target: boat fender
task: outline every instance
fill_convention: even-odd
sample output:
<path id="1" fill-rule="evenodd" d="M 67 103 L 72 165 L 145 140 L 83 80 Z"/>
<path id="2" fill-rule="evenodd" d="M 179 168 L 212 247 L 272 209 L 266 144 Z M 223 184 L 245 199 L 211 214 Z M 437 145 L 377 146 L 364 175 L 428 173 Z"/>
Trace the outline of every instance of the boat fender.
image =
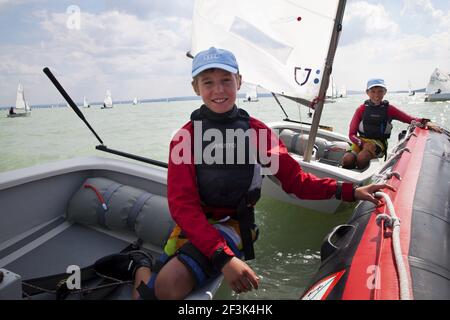
<path id="1" fill-rule="evenodd" d="M 303 156 L 306 150 L 307 142 L 308 144 L 309 135 L 305 134 L 301 134 L 289 129 L 285 129 L 281 131 L 279 136 L 280 140 L 284 143 L 290 153 L 291 152 Z M 319 157 L 319 155 L 323 153 L 323 151 L 319 150 L 319 146 L 317 144 L 318 140 L 324 140 L 320 138 L 316 138 L 316 143 L 313 147 L 313 160 Z"/>
<path id="2" fill-rule="evenodd" d="M 152 194 L 144 190 L 125 185 L 102 177 L 96 177 L 87 179 L 69 201 L 66 213 L 66 218 L 68 221 L 88 225 L 95 225 L 105 227 L 112 230 L 129 230 L 133 232 L 145 242 L 148 242 L 159 247 L 163 247 L 174 225 L 168 207 L 167 198 L 158 195 Z"/>
<path id="3" fill-rule="evenodd" d="M 324 156 L 326 159 L 335 161 L 339 163 L 340 163 L 344 155 L 349 148 L 350 144 L 344 141 L 329 141 L 325 149 Z"/>
<path id="4" fill-rule="evenodd" d="M 353 225 L 348 224 L 344 224 L 335 227 L 325 238 L 322 244 L 321 249 L 321 261 L 324 262 L 328 258 L 337 252 L 338 250 L 346 248 L 350 242 L 357 228 Z"/>

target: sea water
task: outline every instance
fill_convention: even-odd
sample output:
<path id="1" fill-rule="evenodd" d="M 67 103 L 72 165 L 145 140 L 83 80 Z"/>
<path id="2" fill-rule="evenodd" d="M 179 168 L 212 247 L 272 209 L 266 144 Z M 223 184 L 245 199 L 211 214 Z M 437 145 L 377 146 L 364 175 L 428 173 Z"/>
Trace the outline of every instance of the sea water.
<path id="1" fill-rule="evenodd" d="M 335 214 L 322 214 L 277 201 L 263 196 L 256 208 L 256 220 L 260 230 L 260 236 L 255 245 L 256 260 L 248 262 L 261 279 L 259 289 L 245 294 L 233 294 L 226 284 L 222 285 L 215 298 L 226 299 L 297 299 L 303 293 L 320 264 L 320 246 L 324 237 L 334 226 L 344 223 L 350 217 L 353 207 L 349 205 L 342 205 Z M 117 156 L 95 150 L 99 142 L 86 126 L 70 108 L 34 108 L 30 117 L 16 118 L 6 118 L 7 110 L 0 112 L 0 172 L 26 167 L 52 161 L 84 156 L 93 155 L 116 158 Z M 174 132 L 187 122 L 192 111 L 200 105 L 200 100 L 146 103 L 135 105 L 128 104 L 117 105 L 112 109 L 100 109 L 100 105 L 81 109 L 85 117 L 106 145 L 111 148 L 157 160 L 167 162 L 169 141 Z M 411 115 L 428 118 L 448 128 L 450 127 L 450 102 L 425 103 L 423 93 L 412 96 L 405 94 L 388 94 L 386 97 L 390 102 Z M 352 95 L 325 104 L 321 120 L 321 124 L 333 127 L 336 132 L 347 134 L 350 121 L 356 108 L 366 99 L 366 95 Z M 248 102 L 238 101 L 238 106 L 249 112 L 252 116 L 265 122 L 278 121 L 286 117 L 273 98 L 261 98 L 258 102 Z M 280 99 L 281 103 L 291 119 L 309 122 L 308 108 L 302 107 L 291 101 Z M 395 121 L 390 143 L 391 148 L 395 143 L 399 132 L 408 126 Z"/>

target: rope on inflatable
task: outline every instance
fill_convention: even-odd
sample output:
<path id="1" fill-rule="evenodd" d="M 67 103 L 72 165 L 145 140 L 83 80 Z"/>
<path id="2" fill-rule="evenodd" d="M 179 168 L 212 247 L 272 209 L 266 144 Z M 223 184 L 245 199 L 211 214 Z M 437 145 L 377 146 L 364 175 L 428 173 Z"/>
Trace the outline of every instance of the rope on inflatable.
<path id="1" fill-rule="evenodd" d="M 381 214 L 377 216 L 377 224 L 380 225 L 382 219 L 385 221 L 385 226 L 392 228 L 392 242 L 396 264 L 397 271 L 399 276 L 400 298 L 402 300 L 412 300 L 409 279 L 408 275 L 403 258 L 400 241 L 400 220 L 395 213 L 395 209 L 390 198 L 386 193 L 380 192 L 376 192 L 374 196 L 384 198 L 387 207 L 390 215 L 386 214 Z"/>

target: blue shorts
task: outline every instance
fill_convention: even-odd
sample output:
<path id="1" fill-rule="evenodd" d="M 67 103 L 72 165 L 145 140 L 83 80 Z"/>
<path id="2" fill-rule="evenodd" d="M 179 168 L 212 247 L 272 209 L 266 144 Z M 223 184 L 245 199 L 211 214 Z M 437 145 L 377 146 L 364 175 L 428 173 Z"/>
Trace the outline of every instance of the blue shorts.
<path id="1" fill-rule="evenodd" d="M 169 256 L 164 253 L 158 257 L 158 263 L 162 265 L 166 264 L 170 259 L 176 256 L 192 273 L 194 277 L 195 281 L 195 285 L 194 289 L 204 286 L 208 281 L 220 275 L 221 271 L 214 269 L 211 264 L 211 268 L 213 271 L 207 274 L 203 269 L 199 263 L 191 257 L 181 252 L 177 252 L 175 255 Z M 236 257 L 240 258 L 243 256 L 243 252 L 237 248 L 238 246 L 231 236 L 225 232 L 219 229 L 219 231 L 226 241 L 228 245 L 235 255 Z M 149 288 L 153 288 L 158 272 L 153 272 L 151 277 L 147 285 Z M 257 233 L 257 230 L 255 226 L 255 233 Z"/>

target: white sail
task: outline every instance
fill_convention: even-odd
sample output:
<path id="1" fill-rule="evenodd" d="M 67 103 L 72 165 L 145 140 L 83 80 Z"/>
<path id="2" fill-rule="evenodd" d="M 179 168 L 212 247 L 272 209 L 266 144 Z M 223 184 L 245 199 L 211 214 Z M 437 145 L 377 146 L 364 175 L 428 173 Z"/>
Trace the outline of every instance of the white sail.
<path id="1" fill-rule="evenodd" d="M 230 50 L 236 55 L 244 82 L 258 85 L 271 92 L 283 95 L 305 105 L 311 105 L 315 110 L 306 150 L 304 154 L 304 161 L 310 161 L 323 107 L 325 93 L 327 88 L 341 29 L 346 0 L 320 0 L 316 1 L 306 0 L 196 0 L 193 14 L 191 56 L 212 46 Z"/>
<path id="2" fill-rule="evenodd" d="M 337 97 L 342 98 L 346 98 L 347 96 L 347 87 L 344 85 L 342 85 L 339 89 L 337 95 Z"/>
<path id="3" fill-rule="evenodd" d="M 137 97 L 136 96 L 133 100 L 133 105 L 137 105 L 138 103 Z"/>
<path id="4" fill-rule="evenodd" d="M 107 90 L 106 93 L 104 101 L 104 107 L 107 108 L 111 108 L 113 107 L 113 103 L 111 94 L 110 90 Z"/>
<path id="5" fill-rule="evenodd" d="M 304 0 L 197 0 L 194 7 L 192 31 L 193 30 L 191 54 L 195 54 L 212 46 L 230 50 L 236 55 L 244 82 L 250 83 L 259 85 L 271 92 L 297 98 L 300 102 L 307 104 L 318 96 L 320 86 L 324 73 L 324 69 L 338 7 L 339 0 L 322 0 L 318 1 Z"/>
<path id="6" fill-rule="evenodd" d="M 249 85 L 251 90 L 247 91 L 244 101 L 247 102 L 255 102 L 259 100 L 258 98 L 258 94 L 257 87 L 256 85 Z"/>
<path id="7" fill-rule="evenodd" d="M 23 87 L 20 82 L 18 85 L 16 97 L 15 109 L 18 110 L 24 110 L 24 112 L 27 108 L 27 104 L 25 100 Z"/>
<path id="8" fill-rule="evenodd" d="M 335 84 L 333 76 L 330 76 L 329 83 L 326 93 L 326 97 L 329 98 L 334 99 L 337 97 L 337 93 L 336 84 Z"/>
<path id="9" fill-rule="evenodd" d="M 441 71 L 440 69 L 436 68 L 431 75 L 430 78 L 429 82 L 426 88 L 426 94 L 445 93 L 450 93 L 450 75 L 446 73 Z"/>
<path id="10" fill-rule="evenodd" d="M 412 96 L 415 95 L 415 92 L 412 88 L 412 86 L 411 81 L 408 81 L 408 96 Z"/>
<path id="11" fill-rule="evenodd" d="M 89 108 L 90 107 L 88 102 L 87 101 L 86 97 L 84 97 L 83 102 L 83 107 L 85 108 Z"/>

